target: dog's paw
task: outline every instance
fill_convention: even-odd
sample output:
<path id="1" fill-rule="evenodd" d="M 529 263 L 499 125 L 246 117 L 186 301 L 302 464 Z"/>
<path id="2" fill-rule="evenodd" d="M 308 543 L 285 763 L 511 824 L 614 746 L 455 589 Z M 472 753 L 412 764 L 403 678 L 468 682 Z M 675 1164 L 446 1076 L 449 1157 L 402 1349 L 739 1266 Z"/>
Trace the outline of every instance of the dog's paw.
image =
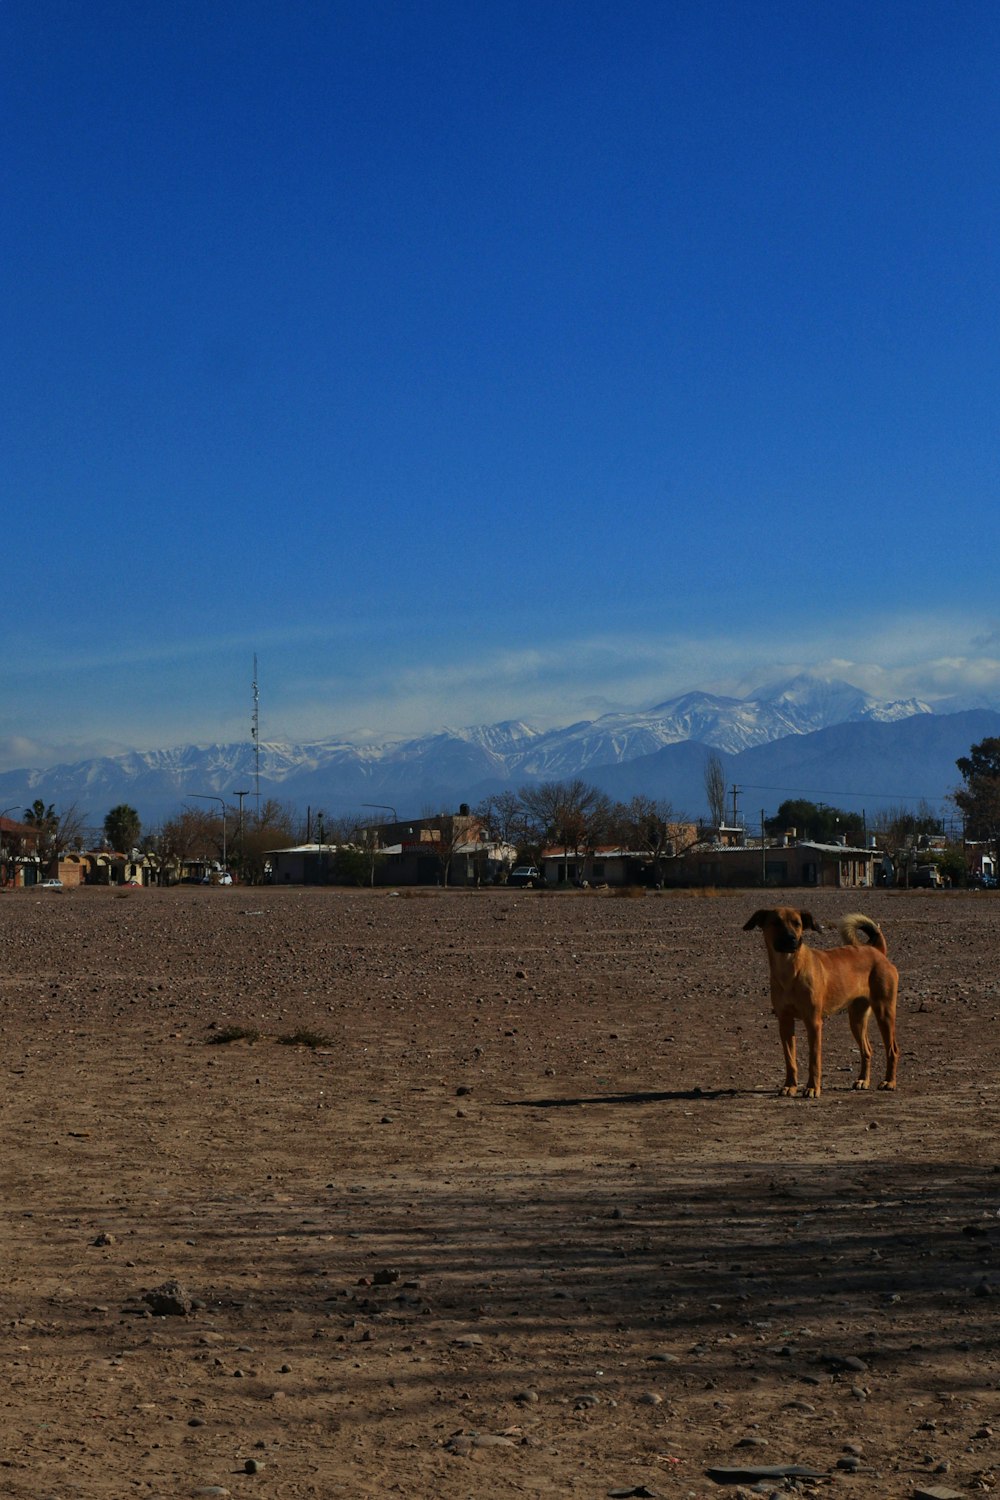
<path id="1" fill-rule="evenodd" d="M 866 1078 L 864 1079 L 858 1079 L 852 1086 L 854 1090 L 868 1090 L 870 1087 L 870 1080 Z"/>
<path id="2" fill-rule="evenodd" d="M 887 1090 L 896 1091 L 896 1080 L 884 1080 L 879 1086 L 880 1090 Z"/>
<path id="3" fill-rule="evenodd" d="M 809 1098 L 818 1098 L 821 1094 L 821 1088 L 818 1086 L 808 1086 L 804 1091 L 804 1097 Z"/>
<path id="4" fill-rule="evenodd" d="M 781 1087 L 780 1092 L 781 1096 L 793 1097 L 797 1095 L 798 1090 L 797 1085 L 787 1085 L 787 1084 Z"/>

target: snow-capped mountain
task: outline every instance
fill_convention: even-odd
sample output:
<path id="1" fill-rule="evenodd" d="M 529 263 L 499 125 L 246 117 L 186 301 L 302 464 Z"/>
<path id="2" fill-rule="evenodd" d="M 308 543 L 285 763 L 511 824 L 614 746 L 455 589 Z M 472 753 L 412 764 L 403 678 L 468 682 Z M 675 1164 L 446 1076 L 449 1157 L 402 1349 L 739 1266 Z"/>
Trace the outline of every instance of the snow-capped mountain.
<path id="1" fill-rule="evenodd" d="M 266 742 L 260 745 L 260 794 L 343 814 L 370 803 L 411 814 L 479 799 L 488 792 L 533 781 L 579 777 L 622 789 L 631 775 L 676 781 L 659 792 L 691 812 L 704 800 L 696 785 L 710 749 L 732 762 L 780 743 L 787 780 L 789 762 L 803 761 L 806 739 L 836 729 L 874 754 L 893 756 L 886 735 L 851 735 L 851 725 L 885 728 L 942 717 L 921 699 L 879 701 L 847 682 L 805 673 L 740 698 L 695 690 L 640 711 L 611 713 L 556 729 L 540 729 L 518 720 L 439 731 L 429 735 L 362 744 L 336 737 L 302 743 Z M 28 804 L 37 797 L 61 805 L 75 803 L 99 824 L 108 808 L 123 800 L 137 807 L 145 824 L 153 823 L 196 793 L 234 798 L 234 788 L 256 789 L 256 760 L 250 743 L 140 751 L 49 768 L 0 773 L 0 805 Z M 958 744 L 956 755 L 968 749 L 968 739 Z M 954 775 L 939 794 L 952 789 Z"/>

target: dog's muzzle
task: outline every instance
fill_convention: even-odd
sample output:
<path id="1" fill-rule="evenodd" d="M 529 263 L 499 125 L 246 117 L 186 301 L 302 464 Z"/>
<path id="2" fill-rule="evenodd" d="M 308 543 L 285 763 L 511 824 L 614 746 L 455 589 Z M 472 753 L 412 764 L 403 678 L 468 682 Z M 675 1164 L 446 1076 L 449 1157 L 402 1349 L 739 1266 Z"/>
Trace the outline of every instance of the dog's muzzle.
<path id="1" fill-rule="evenodd" d="M 794 953 L 798 951 L 802 943 L 802 938 L 787 932 L 783 932 L 774 938 L 774 946 L 777 951 L 784 953 Z"/>

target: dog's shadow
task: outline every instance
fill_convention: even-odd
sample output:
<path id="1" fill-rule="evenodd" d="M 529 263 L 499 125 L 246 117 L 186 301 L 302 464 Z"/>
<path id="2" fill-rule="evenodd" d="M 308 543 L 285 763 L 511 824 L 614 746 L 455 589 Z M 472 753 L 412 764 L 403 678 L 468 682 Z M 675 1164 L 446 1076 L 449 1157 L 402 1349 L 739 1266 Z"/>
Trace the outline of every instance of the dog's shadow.
<path id="1" fill-rule="evenodd" d="M 698 1087 L 688 1090 L 681 1090 L 617 1093 L 592 1096 L 574 1096 L 527 1099 L 516 1099 L 503 1101 L 504 1107 L 543 1108 L 561 1108 L 597 1105 L 604 1106 L 639 1105 L 687 1101 L 697 1102 L 754 1094 L 755 1090 L 723 1089 L 703 1089 Z"/>

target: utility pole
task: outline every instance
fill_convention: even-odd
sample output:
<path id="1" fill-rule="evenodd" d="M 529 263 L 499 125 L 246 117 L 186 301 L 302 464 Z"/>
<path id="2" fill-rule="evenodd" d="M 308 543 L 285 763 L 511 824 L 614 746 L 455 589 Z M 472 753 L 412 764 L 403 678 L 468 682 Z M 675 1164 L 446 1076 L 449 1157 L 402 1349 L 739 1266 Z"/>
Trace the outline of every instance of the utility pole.
<path id="1" fill-rule="evenodd" d="M 738 816 L 737 799 L 740 788 L 734 783 L 731 787 L 732 798 L 733 802 L 733 812 L 732 825 L 735 829 L 738 825 L 737 822 Z"/>
<path id="2" fill-rule="evenodd" d="M 239 798 L 239 837 L 240 867 L 241 877 L 245 874 L 244 820 L 243 798 L 249 794 L 249 790 L 236 790 L 232 793 Z"/>
<path id="3" fill-rule="evenodd" d="M 254 747 L 255 765 L 255 780 L 256 814 L 259 825 L 260 818 L 260 768 L 259 711 L 258 671 L 257 657 L 256 652 L 253 657 L 253 669 L 252 692 L 253 702 L 251 732 Z"/>

